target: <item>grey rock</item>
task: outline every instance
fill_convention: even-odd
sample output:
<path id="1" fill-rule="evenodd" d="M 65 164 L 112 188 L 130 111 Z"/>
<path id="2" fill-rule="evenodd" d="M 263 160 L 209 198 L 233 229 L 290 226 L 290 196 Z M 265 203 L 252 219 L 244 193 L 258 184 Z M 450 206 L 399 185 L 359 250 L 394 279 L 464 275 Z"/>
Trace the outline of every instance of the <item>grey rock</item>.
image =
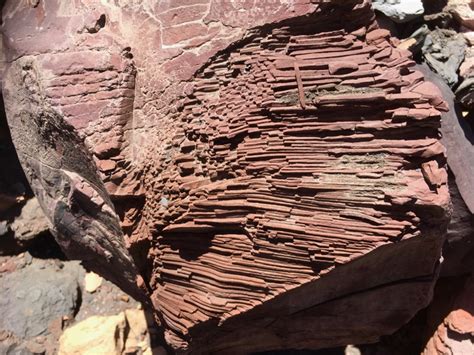
<path id="1" fill-rule="evenodd" d="M 61 268 L 49 261 L 34 259 L 30 265 L 1 277 L 0 284 L 1 295 L 0 300 L 0 330 L 10 332 L 20 340 L 25 340 L 48 333 L 48 327 L 51 321 L 64 316 L 72 317 L 78 305 L 79 292 L 78 277 L 80 268 L 77 262 L 68 262 Z"/>
<path id="2" fill-rule="evenodd" d="M 373 0 L 373 8 L 376 10 L 381 12 L 395 22 L 400 23 L 407 22 L 415 18 L 420 16 L 424 14 L 424 9 L 423 4 L 421 0 Z"/>
<path id="3" fill-rule="evenodd" d="M 21 213 L 14 221 L 11 225 L 11 229 L 15 232 L 15 238 L 21 241 L 28 241 L 34 239 L 38 235 L 47 231 L 49 226 L 48 221 L 43 212 L 36 198 L 30 198 L 22 208 Z"/>
<path id="4" fill-rule="evenodd" d="M 467 109 L 474 109 L 474 76 L 466 79 L 462 82 L 456 90 L 455 92 L 456 96 L 456 101 L 462 104 L 463 107 Z"/>
<path id="5" fill-rule="evenodd" d="M 436 29 L 427 35 L 422 49 L 423 57 L 432 70 L 439 74 L 448 85 L 452 87 L 458 82 L 458 70 L 464 59 L 467 45 L 463 35 L 450 30 L 440 29 Z"/>

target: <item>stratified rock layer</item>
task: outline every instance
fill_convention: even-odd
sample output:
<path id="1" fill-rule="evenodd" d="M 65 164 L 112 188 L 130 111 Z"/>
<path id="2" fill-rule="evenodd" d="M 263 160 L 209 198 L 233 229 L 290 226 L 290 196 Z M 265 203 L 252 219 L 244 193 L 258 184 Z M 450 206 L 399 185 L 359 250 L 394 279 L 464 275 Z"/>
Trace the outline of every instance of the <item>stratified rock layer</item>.
<path id="1" fill-rule="evenodd" d="M 68 6 L 49 0 L 32 9 L 10 5 L 10 16 L 6 26 L 10 63 L 5 80 L 6 105 L 13 137 L 28 176 L 64 248 L 72 256 L 87 259 L 91 267 L 135 293 L 147 289 L 168 342 L 177 351 L 196 353 L 235 353 L 288 348 L 314 348 L 370 342 L 399 328 L 430 300 L 449 212 L 449 199 L 444 148 L 439 141 L 440 111 L 448 109 L 435 85 L 425 81 L 406 51 L 396 49 L 387 31 L 378 28 L 368 1 L 294 2 L 269 6 L 264 2 L 240 7 L 218 1 L 208 3 L 204 0 L 178 8 L 178 4 L 104 5 L 91 1 Z M 14 19 L 42 23 L 35 41 L 15 30 Z M 125 29 L 129 23 L 140 24 L 139 28 Z M 64 36 L 60 30 L 67 28 L 71 36 Z M 48 32 L 59 39 L 51 43 Z"/>
<path id="2" fill-rule="evenodd" d="M 330 271 L 385 244 L 395 244 L 403 240 L 422 237 L 423 227 L 442 221 L 448 201 L 443 149 L 438 140 L 439 117 L 443 104 L 422 81 L 421 73 L 408 69 L 414 64 L 406 53 L 395 50 L 390 43 L 387 31 L 374 28 L 366 30 L 351 18 L 348 27 L 331 30 L 333 18 L 321 14 L 312 20 L 259 31 L 236 48 L 215 57 L 196 75 L 191 93 L 179 105 L 174 120 L 179 127 L 162 161 L 154 161 L 144 180 L 148 189 L 144 213 L 152 239 L 151 259 L 154 263 L 150 285 L 154 290 L 153 300 L 174 336 L 193 341 L 211 340 L 198 330 L 198 324 L 217 322 L 225 328 L 226 319 L 251 310 L 291 290 L 313 282 Z M 294 307 L 300 312 L 315 305 L 301 300 Z M 255 335 L 247 335 L 248 342 L 259 348 Z M 307 319 L 308 328 L 321 321 Z M 363 11 L 351 15 L 363 21 Z M 306 301 L 314 296 L 305 295 Z"/>

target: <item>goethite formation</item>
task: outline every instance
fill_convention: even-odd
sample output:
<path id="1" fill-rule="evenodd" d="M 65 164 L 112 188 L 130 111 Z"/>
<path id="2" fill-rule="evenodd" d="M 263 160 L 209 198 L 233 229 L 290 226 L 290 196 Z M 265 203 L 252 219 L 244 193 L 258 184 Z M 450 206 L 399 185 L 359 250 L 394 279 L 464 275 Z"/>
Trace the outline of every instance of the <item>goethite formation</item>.
<path id="1" fill-rule="evenodd" d="M 432 256 L 428 263 L 432 271 L 437 260 L 449 199 L 444 149 L 439 140 L 440 110 L 447 110 L 435 86 L 424 81 L 408 52 L 396 49 L 388 31 L 377 27 L 366 7 L 356 8 L 349 14 L 343 14 L 344 21 L 335 21 L 336 13 L 321 13 L 254 30 L 244 39 L 212 58 L 195 76 L 186 98 L 177 102 L 172 119 L 176 126 L 174 134 L 150 153 L 143 183 L 147 192 L 140 231 L 130 243 L 147 238 L 150 242 L 148 283 L 152 293 L 152 300 L 165 328 L 167 341 L 177 349 L 200 352 L 215 351 L 235 352 L 323 344 L 336 335 L 344 345 L 344 329 L 349 329 L 342 314 L 328 321 L 326 313 L 317 308 L 333 293 L 341 295 L 349 283 L 351 292 L 359 290 L 350 280 L 352 272 L 361 290 L 380 286 L 380 279 L 386 284 L 397 279 L 396 255 L 384 257 L 363 269 L 364 255 L 382 253 L 384 245 L 391 245 L 399 253 L 419 253 Z M 392 299 L 385 293 L 387 309 L 398 308 L 409 299 Z M 364 302 L 354 299 L 348 304 L 370 308 L 368 295 Z M 414 239 L 423 241 L 422 246 L 414 242 L 406 249 L 402 246 Z M 338 274 L 339 281 L 333 284 L 323 282 Z M 361 273 L 370 280 L 359 280 Z M 378 325 L 385 324 L 381 315 Z M 320 329 L 325 321 L 328 329 Z"/>

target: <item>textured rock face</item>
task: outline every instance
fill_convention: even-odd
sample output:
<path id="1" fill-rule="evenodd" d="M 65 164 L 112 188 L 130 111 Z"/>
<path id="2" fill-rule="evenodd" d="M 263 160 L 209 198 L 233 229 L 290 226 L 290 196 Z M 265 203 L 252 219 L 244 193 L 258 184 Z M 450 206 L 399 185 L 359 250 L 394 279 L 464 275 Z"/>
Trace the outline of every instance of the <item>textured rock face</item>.
<path id="1" fill-rule="evenodd" d="M 9 274 L 0 276 L 0 280 L 2 287 L 2 296 L 0 302 L 0 309 L 2 316 L 0 320 L 0 331 L 10 332 L 22 340 L 27 340 L 46 333 L 52 322 L 67 316 L 72 317 L 79 303 L 79 286 L 77 282 L 77 268 L 67 263 L 62 269 L 58 266 L 56 270 L 46 267 L 40 262 L 32 262 L 31 265 Z"/>
<path id="2" fill-rule="evenodd" d="M 26 202 L 22 209 L 19 217 L 15 219 L 11 227 L 15 234 L 17 239 L 21 241 L 26 241 L 30 240 L 39 234 L 47 232 L 49 227 L 48 222 L 43 213 L 36 198 L 32 198 Z"/>
<path id="3" fill-rule="evenodd" d="M 393 332 L 429 302 L 446 227 L 449 204 L 444 149 L 439 141 L 440 111 L 448 109 L 436 87 L 424 80 L 406 51 L 396 49 L 387 31 L 378 28 L 368 1 L 231 3 L 218 1 L 166 2 L 49 1 L 32 5 L 10 1 L 4 6 L 4 30 L 9 63 L 3 85 L 9 122 L 22 164 L 62 246 L 70 256 L 87 260 L 91 267 L 137 294 L 149 295 L 169 343 L 176 351 L 233 353 L 288 348 L 313 348 L 374 341 L 380 335 Z"/>
<path id="4" fill-rule="evenodd" d="M 458 81 L 458 71 L 460 66 L 464 59 L 467 45 L 464 36 L 453 31 L 440 29 L 437 29 L 427 35 L 422 49 L 424 58 L 431 68 L 441 76 L 450 86 L 454 86 Z"/>

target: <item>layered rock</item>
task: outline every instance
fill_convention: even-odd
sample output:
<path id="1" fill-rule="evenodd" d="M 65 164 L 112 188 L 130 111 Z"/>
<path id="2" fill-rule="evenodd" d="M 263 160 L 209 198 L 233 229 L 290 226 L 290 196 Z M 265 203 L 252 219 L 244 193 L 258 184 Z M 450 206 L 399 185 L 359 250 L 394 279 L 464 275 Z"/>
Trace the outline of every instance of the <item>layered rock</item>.
<path id="1" fill-rule="evenodd" d="M 380 11 L 388 17 L 395 22 L 400 23 L 407 22 L 424 14 L 424 8 L 422 0 L 400 0 L 396 1 L 386 0 L 372 0 L 374 9 Z"/>
<path id="2" fill-rule="evenodd" d="M 448 109 L 435 85 L 425 81 L 406 51 L 397 49 L 387 30 L 378 28 L 368 1 L 225 3 L 217 1 L 126 3 L 122 6 L 94 1 L 67 3 L 51 0 L 29 5 L 7 2 L 4 28 L 9 63 L 4 84 L 8 119 L 22 164 L 62 246 L 70 256 L 85 259 L 93 269 L 119 283 L 130 292 L 150 298 L 169 344 L 177 351 L 201 353 L 218 352 L 235 353 L 288 348 L 314 348 L 375 341 L 380 335 L 395 331 L 430 301 L 449 213 L 445 149 L 439 141 L 440 111 Z"/>
<path id="3" fill-rule="evenodd" d="M 462 278 L 458 280 L 449 279 L 442 282 L 437 287 L 439 291 L 430 310 L 428 320 L 433 322 L 429 325 L 434 326 L 430 333 L 431 336 L 423 352 L 423 355 L 450 354 L 472 354 L 474 351 L 474 304 L 472 300 L 474 293 L 474 284 L 472 275 L 469 277 Z"/>

